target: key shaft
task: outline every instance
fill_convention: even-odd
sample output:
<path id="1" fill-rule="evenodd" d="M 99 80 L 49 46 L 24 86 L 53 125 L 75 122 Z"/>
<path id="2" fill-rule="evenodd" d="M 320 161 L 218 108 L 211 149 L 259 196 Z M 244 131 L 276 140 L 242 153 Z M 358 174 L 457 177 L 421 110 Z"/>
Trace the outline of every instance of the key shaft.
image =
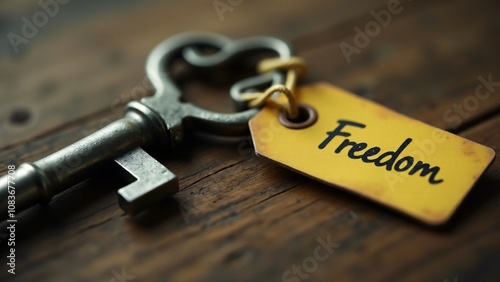
<path id="1" fill-rule="evenodd" d="M 105 164 L 129 152 L 138 147 L 151 145 L 153 139 L 161 140 L 161 126 L 155 122 L 147 108 L 143 107 L 143 109 L 129 108 L 125 116 L 100 130 L 63 149 L 35 162 L 22 164 L 17 168 L 14 182 L 16 201 L 15 209 L 17 213 L 29 207 L 39 203 L 47 203 L 56 194 L 88 178 L 103 168 Z M 0 178 L 0 215 L 3 219 L 8 215 L 8 176 L 6 175 Z"/>
<path id="2" fill-rule="evenodd" d="M 248 64 L 237 64 L 238 60 L 249 57 L 250 53 L 271 51 L 281 58 L 290 58 L 293 49 L 285 42 L 272 37 L 256 37 L 234 41 L 218 34 L 194 32 L 178 35 L 166 40 L 158 45 L 151 53 L 146 63 L 147 75 L 155 90 L 154 95 L 142 98 L 140 102 L 136 101 L 130 102 L 124 118 L 113 123 L 99 131 L 41 160 L 21 165 L 17 168 L 15 188 L 16 202 L 15 209 L 17 213 L 35 204 L 49 201 L 56 194 L 90 177 L 100 170 L 106 169 L 105 163 L 115 161 L 136 181 L 118 190 L 120 207 L 130 214 L 136 214 L 161 201 L 178 190 L 178 182 L 177 177 L 142 149 L 150 146 L 170 148 L 183 141 L 186 131 L 193 130 L 224 136 L 241 136 L 248 133 L 248 120 L 256 114 L 259 109 L 248 109 L 240 108 L 241 112 L 233 113 L 216 113 L 182 101 L 182 92 L 171 75 L 172 64 L 184 62 L 193 71 L 204 75 L 222 71 L 220 78 L 234 71 L 232 66 Z M 234 98 L 249 89 L 258 89 L 269 84 L 281 83 L 285 80 L 282 72 L 276 70 L 274 75 L 260 75 L 244 79 L 232 87 L 230 95 Z M 0 180 L 0 219 L 8 216 L 9 176 L 2 176 Z M 219 51 L 205 55 L 203 49 L 207 47 Z"/>

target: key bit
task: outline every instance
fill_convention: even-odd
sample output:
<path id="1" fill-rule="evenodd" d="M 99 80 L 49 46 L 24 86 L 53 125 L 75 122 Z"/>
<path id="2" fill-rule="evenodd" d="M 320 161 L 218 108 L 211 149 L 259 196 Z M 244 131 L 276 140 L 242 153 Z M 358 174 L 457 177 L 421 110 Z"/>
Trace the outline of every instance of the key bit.
<path id="1" fill-rule="evenodd" d="M 193 68 L 211 72 L 225 70 L 230 71 L 229 67 L 237 60 L 253 52 L 272 51 L 284 60 L 292 55 L 292 50 L 288 44 L 278 39 L 269 37 L 256 37 L 234 41 L 226 37 L 210 33 L 186 33 L 168 39 L 157 46 L 150 55 L 146 64 L 146 72 L 155 89 L 155 95 L 128 104 L 123 118 L 71 145 L 38 161 L 22 164 L 17 168 L 15 177 L 16 213 L 39 203 L 48 203 L 54 195 L 90 177 L 97 172 L 106 168 L 109 162 L 115 161 L 136 181 L 118 190 L 119 204 L 122 209 L 129 214 L 134 215 L 158 203 L 179 190 L 178 178 L 143 149 L 154 148 L 173 148 L 184 139 L 186 130 L 197 130 L 220 135 L 245 135 L 248 129 L 247 121 L 258 111 L 254 109 L 245 109 L 241 112 L 229 114 L 214 113 L 180 101 L 182 94 L 169 74 L 169 68 L 172 62 L 182 59 Z M 281 71 L 270 74 L 255 76 L 235 83 L 231 89 L 231 95 L 235 100 L 244 90 L 261 88 L 267 81 L 267 86 L 284 82 L 284 75 Z M 0 177 L 0 217 L 4 218 L 8 217 L 8 175 Z M 207 46 L 219 51 L 208 55 L 201 52 Z M 241 100 L 238 108 L 242 109 Z"/>
<path id="2" fill-rule="evenodd" d="M 165 167 L 140 148 L 136 148 L 130 152 L 114 160 L 129 173 L 136 180 L 127 186 L 118 190 L 119 200 L 119 204 L 122 210 L 133 216 L 143 210 L 147 209 L 149 205 L 157 199 L 163 199 L 177 192 L 179 186 L 177 177 Z"/>

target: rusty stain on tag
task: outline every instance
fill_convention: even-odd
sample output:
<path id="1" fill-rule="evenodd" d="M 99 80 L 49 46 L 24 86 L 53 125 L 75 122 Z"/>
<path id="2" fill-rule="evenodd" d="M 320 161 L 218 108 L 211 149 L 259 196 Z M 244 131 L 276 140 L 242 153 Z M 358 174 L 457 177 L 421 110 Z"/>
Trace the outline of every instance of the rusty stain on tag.
<path id="1" fill-rule="evenodd" d="M 322 182 L 342 188 L 388 206 L 429 224 L 437 225 L 447 221 L 473 186 L 495 157 L 495 152 L 490 148 L 405 116 L 348 92 L 324 83 L 297 88 L 297 97 L 299 102 L 315 107 L 319 117 L 312 126 L 302 129 L 289 129 L 280 124 L 278 120 L 278 110 L 267 106 L 250 121 L 250 127 L 255 148 L 257 154 Z"/>

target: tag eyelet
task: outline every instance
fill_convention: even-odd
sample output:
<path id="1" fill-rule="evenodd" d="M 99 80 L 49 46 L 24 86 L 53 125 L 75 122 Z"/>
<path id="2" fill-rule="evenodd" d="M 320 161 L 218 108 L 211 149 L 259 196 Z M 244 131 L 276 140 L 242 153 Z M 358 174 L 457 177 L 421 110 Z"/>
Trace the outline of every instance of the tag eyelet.
<path id="1" fill-rule="evenodd" d="M 308 127 L 312 125 L 316 122 L 318 118 L 318 114 L 316 110 L 312 106 L 305 104 L 299 104 L 299 113 L 298 117 L 294 120 L 290 119 L 285 109 L 281 111 L 278 117 L 281 124 L 286 127 L 292 129 L 303 129 Z"/>

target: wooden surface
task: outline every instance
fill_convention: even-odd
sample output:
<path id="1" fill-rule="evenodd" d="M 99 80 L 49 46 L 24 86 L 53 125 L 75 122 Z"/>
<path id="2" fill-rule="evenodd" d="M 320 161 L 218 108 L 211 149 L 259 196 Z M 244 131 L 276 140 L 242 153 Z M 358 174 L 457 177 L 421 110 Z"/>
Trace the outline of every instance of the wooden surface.
<path id="1" fill-rule="evenodd" d="M 335 242 L 339 246 L 307 276 L 307 281 L 481 281 L 500 281 L 500 238 L 500 158 L 495 161 L 467 198 L 449 224 L 441 228 L 430 228 L 368 201 L 308 179 L 254 156 L 249 141 L 219 144 L 191 137 L 183 147 L 160 161 L 180 177 L 180 193 L 137 218 L 127 217 L 117 206 L 115 190 L 124 184 L 109 170 L 59 195 L 47 206 L 37 206 L 19 216 L 17 228 L 17 275 L 12 276 L 6 272 L 6 244 L 2 237 L 0 281 L 282 281 L 283 274 L 313 257 L 320 240 Z M 144 62 L 150 50 L 166 37 L 188 30 L 208 30 L 239 38 L 252 35 L 278 36 L 290 41 L 308 62 L 310 71 L 306 81 L 328 81 L 402 113 L 491 147 L 500 153 L 500 86 L 493 87 L 490 96 L 455 122 L 445 115 L 475 94 L 479 76 L 500 82 L 500 22 L 498 1 L 401 1 L 402 10 L 348 63 L 339 46 L 343 41 L 354 45 L 355 27 L 362 28 L 374 18 L 369 11 L 387 9 L 387 1 L 331 1 L 243 1 L 220 20 L 211 0 L 195 1 L 151 1 L 70 1 L 15 55 L 6 35 L 10 32 L 20 33 L 24 16 L 29 18 L 42 9 L 36 3 L 0 2 L 1 48 L 0 65 L 0 173 L 5 173 L 7 165 L 36 160 L 73 142 L 119 117 L 124 104 L 144 83 Z M 188 98 L 216 109 L 228 110 L 230 104 L 224 93 L 227 89 L 209 89 L 201 84 L 186 87 Z M 126 280 L 116 273 L 129 274 Z M 6 224 L 2 222 L 0 232 L 4 232 Z"/>

